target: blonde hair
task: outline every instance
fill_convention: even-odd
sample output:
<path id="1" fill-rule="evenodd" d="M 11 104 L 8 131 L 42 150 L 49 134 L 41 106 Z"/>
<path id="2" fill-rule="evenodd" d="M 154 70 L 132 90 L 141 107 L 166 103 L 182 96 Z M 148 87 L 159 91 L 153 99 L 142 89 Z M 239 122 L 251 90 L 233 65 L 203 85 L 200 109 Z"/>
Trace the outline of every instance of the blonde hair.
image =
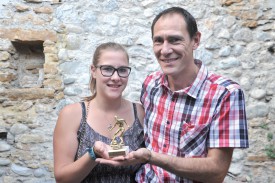
<path id="1" fill-rule="evenodd" d="M 129 61 L 129 56 L 127 52 L 122 45 L 121 45 L 117 43 L 112 42 L 108 42 L 106 43 L 100 44 L 96 49 L 93 56 L 92 65 L 97 66 L 99 61 L 99 59 L 103 51 L 107 50 L 122 51 L 126 55 L 128 63 Z M 96 96 L 96 79 L 92 77 L 92 72 L 90 76 L 90 80 L 89 84 L 90 90 L 92 95 L 87 97 L 84 97 L 84 100 L 89 101 L 95 98 Z"/>

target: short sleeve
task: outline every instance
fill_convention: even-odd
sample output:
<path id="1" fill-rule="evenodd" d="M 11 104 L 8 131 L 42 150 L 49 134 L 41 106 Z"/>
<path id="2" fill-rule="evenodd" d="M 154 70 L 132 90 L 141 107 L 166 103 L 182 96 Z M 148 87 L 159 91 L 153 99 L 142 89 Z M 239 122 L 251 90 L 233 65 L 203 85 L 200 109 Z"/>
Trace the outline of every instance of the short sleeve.
<path id="1" fill-rule="evenodd" d="M 222 98 L 216 109 L 217 109 L 210 126 L 210 130 L 207 142 L 208 147 L 212 148 L 219 147 L 234 147 L 245 148 L 249 147 L 248 138 L 248 132 L 246 115 L 245 106 L 245 101 L 243 91 L 240 89 L 236 89 L 232 92 L 227 92 Z"/>

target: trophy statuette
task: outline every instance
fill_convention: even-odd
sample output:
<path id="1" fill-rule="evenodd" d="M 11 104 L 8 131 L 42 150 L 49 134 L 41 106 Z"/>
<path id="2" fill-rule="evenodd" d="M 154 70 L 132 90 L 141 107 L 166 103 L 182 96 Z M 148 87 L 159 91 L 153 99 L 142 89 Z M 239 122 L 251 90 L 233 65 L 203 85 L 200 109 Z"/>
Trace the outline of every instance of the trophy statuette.
<path id="1" fill-rule="evenodd" d="M 111 125 L 108 129 L 109 131 L 113 130 L 117 125 L 118 127 L 118 128 L 114 135 L 110 144 L 110 145 L 112 149 L 108 151 L 109 157 L 124 156 L 128 154 L 129 150 L 129 146 L 124 146 L 124 144 L 123 135 L 125 130 L 124 125 L 124 123 L 129 127 L 125 120 L 123 119 L 119 119 L 116 115 L 115 118 L 115 122 L 113 126 Z M 118 137 L 120 141 L 118 143 L 117 138 Z"/>

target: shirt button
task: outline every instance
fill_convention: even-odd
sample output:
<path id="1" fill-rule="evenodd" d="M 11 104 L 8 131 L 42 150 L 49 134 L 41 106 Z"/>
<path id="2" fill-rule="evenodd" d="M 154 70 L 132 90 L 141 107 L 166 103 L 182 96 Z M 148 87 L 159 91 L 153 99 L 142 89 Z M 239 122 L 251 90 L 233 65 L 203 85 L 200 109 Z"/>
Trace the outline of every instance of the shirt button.
<path id="1" fill-rule="evenodd" d="M 170 123 L 168 120 L 167 122 L 168 126 Z"/>
<path id="2" fill-rule="evenodd" d="M 166 148 L 166 144 L 162 145 Z"/>

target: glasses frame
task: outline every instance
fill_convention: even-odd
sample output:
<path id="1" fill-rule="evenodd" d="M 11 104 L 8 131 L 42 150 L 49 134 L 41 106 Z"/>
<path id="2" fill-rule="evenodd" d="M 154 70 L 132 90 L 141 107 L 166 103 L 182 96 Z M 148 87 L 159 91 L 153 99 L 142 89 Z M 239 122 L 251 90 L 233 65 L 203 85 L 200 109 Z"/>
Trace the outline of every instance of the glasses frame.
<path id="1" fill-rule="evenodd" d="M 131 67 L 125 66 L 123 66 L 116 68 L 110 65 L 97 65 L 99 66 L 95 66 L 95 68 L 99 68 L 102 75 L 102 76 L 107 77 L 112 77 L 115 72 L 117 72 L 118 76 L 122 78 L 125 78 L 129 77 L 129 76 L 131 72 Z M 112 74 L 110 75 L 103 74 L 102 69 L 102 67 L 111 67 L 113 70 Z M 123 68 L 129 69 L 129 72 L 127 76 L 121 76 L 119 72 L 119 68 L 120 69 Z"/>

